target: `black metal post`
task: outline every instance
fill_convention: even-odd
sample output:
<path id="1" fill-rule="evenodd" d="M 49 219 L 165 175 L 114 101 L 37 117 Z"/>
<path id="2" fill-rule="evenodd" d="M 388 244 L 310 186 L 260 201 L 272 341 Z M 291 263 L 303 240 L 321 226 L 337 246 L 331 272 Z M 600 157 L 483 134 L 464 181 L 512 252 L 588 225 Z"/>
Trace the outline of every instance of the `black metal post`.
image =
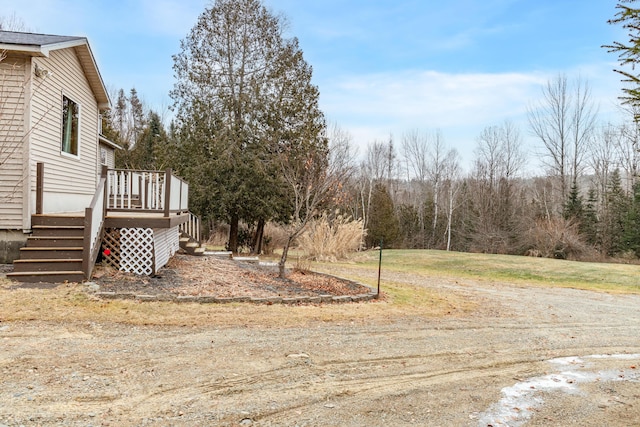
<path id="1" fill-rule="evenodd" d="M 383 244 L 383 240 L 382 237 L 380 242 L 379 259 L 379 266 L 378 273 L 377 290 L 376 299 L 380 299 L 380 288 L 381 270 L 382 254 Z"/>

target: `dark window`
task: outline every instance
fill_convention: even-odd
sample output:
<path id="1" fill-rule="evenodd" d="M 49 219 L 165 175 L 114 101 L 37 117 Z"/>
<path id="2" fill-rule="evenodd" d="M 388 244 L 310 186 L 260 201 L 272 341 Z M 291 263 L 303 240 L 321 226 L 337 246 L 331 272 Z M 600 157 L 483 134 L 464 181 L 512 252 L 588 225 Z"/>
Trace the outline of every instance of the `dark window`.
<path id="1" fill-rule="evenodd" d="M 63 152 L 77 156 L 79 153 L 78 146 L 79 148 L 79 124 L 80 106 L 70 99 L 63 95 L 62 133 L 62 145 L 61 147 Z"/>

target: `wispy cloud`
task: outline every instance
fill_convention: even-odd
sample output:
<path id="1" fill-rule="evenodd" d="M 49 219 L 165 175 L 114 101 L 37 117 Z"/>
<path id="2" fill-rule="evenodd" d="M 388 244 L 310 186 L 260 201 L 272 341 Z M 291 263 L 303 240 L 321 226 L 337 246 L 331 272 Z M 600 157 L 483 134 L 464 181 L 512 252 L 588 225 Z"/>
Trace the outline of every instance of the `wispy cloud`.
<path id="1" fill-rule="evenodd" d="M 499 116 L 505 117 L 523 111 L 526 106 L 526 100 L 532 96 L 546 80 L 547 76 L 540 74 L 523 74 L 515 73 L 493 74 L 450 74 L 434 71 L 402 71 L 395 73 L 391 73 L 351 76 L 336 80 L 327 87 L 320 86 L 323 107 L 334 114 L 356 122 L 377 123 L 382 126 L 394 124 L 394 127 L 405 125 L 415 126 L 421 123 L 427 126 L 446 127 L 460 123 L 461 117 L 468 123 L 485 123 Z"/>
<path id="2" fill-rule="evenodd" d="M 414 70 L 346 76 L 319 83 L 321 95 L 321 106 L 330 118 L 352 134 L 355 144 L 363 149 L 369 142 L 388 139 L 390 135 L 397 139 L 410 130 L 441 130 L 446 142 L 458 150 L 467 161 L 471 159 L 476 136 L 487 126 L 498 125 L 508 120 L 520 128 L 523 138 L 533 144 L 528 131 L 527 107 L 540 99 L 542 86 L 558 75 L 557 71 L 522 73 L 446 73 L 432 70 L 428 71 Z M 607 120 L 616 113 L 610 94 L 615 90 L 616 80 L 605 64 L 590 64 L 567 70 L 567 75 L 571 78 L 580 76 L 589 82 L 592 88 L 592 100 L 599 105 L 603 119 Z"/>

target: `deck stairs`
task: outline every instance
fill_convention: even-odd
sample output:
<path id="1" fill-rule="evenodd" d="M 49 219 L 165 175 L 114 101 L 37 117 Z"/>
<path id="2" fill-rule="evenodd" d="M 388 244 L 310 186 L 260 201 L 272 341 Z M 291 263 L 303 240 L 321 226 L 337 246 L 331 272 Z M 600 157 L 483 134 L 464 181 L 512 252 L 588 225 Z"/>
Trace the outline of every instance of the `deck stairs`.
<path id="1" fill-rule="evenodd" d="M 205 249 L 205 245 L 201 244 L 195 239 L 186 233 L 182 231 L 179 240 L 180 247 L 183 251 L 190 255 L 195 256 L 200 256 L 204 255 Z"/>
<path id="2" fill-rule="evenodd" d="M 45 214 L 32 216 L 32 235 L 28 237 L 26 246 L 20 249 L 20 258 L 14 261 L 13 272 L 7 273 L 7 278 L 22 282 L 44 282 L 48 283 L 81 282 L 86 279 L 83 270 L 83 245 L 85 230 L 85 218 L 79 213 L 72 216 L 66 215 L 55 215 Z M 194 228 L 193 223 L 191 227 L 186 226 L 180 228 L 179 244 L 186 254 L 196 256 L 204 256 L 205 246 L 199 243 L 199 228 Z M 192 215 L 194 221 L 199 220 Z"/>
<path id="3" fill-rule="evenodd" d="M 28 238 L 26 246 L 21 249 L 19 259 L 14 261 L 14 272 L 7 273 L 7 277 L 22 282 L 40 282 L 59 283 L 67 281 L 72 282 L 80 282 L 84 280 L 84 275 L 82 269 L 84 225 L 84 216 L 79 216 L 32 215 L 32 235 Z"/>

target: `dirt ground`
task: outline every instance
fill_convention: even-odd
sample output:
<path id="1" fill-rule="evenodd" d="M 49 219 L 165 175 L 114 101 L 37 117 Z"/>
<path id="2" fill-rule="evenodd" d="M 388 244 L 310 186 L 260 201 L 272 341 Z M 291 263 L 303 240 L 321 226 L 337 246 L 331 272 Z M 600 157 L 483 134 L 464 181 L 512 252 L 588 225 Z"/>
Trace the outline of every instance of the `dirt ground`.
<path id="1" fill-rule="evenodd" d="M 396 274 L 382 279 L 428 288 L 468 302 L 473 309 L 437 316 L 395 312 L 390 301 L 341 304 L 340 310 L 353 310 L 353 319 L 342 316 L 332 320 L 333 305 L 301 307 L 310 315 L 327 314 L 302 323 L 276 326 L 268 321 L 270 310 L 283 310 L 275 305 L 258 309 L 253 304 L 208 305 L 208 311 L 235 310 L 235 320 L 192 326 L 139 326 L 107 321 L 77 321 L 70 311 L 68 321 L 0 321 L 0 426 L 120 426 L 124 425 L 147 426 L 404 426 L 625 426 L 640 425 L 640 297 L 574 290 L 518 286 L 504 283 L 445 280 Z M 354 275 L 347 265 L 330 271 L 337 275 Z M 264 325 L 242 320 L 264 315 Z M 356 315 L 365 308 L 374 315 L 364 317 Z"/>
<path id="2" fill-rule="evenodd" d="M 260 298 L 332 295 L 333 296 L 371 294 L 373 290 L 355 282 L 300 269 L 288 269 L 286 279 L 279 279 L 277 266 L 264 263 L 241 261 L 210 256 L 206 257 L 196 257 L 185 255 L 175 255 L 169 262 L 155 277 L 138 276 L 109 269 L 97 268 L 93 279 L 103 292 L 112 292 L 135 295 L 175 296 L 208 296 L 221 298 L 244 297 Z"/>

